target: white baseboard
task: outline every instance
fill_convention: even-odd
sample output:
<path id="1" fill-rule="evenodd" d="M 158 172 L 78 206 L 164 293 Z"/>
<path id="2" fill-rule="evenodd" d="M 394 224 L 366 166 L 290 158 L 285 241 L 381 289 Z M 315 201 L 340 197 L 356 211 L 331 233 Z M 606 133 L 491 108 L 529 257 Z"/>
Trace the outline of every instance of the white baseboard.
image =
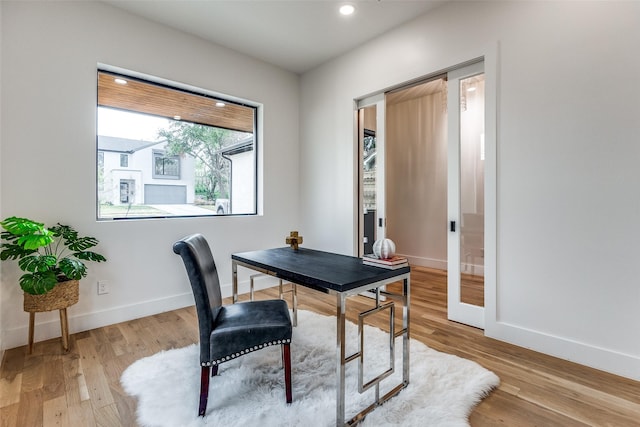
<path id="1" fill-rule="evenodd" d="M 469 263 L 462 263 L 461 266 L 461 273 L 465 274 L 469 273 L 475 276 L 480 276 L 484 277 L 485 273 L 484 272 L 484 265 L 473 264 Z"/>
<path id="2" fill-rule="evenodd" d="M 410 265 L 420 266 L 425 267 L 443 270 L 447 270 L 447 260 L 433 259 L 424 257 L 420 257 L 403 254 L 396 254 L 403 257 L 406 257 L 408 260 Z"/>
<path id="3" fill-rule="evenodd" d="M 68 310 L 69 333 L 72 334 L 127 321 L 188 306 L 194 304 L 193 296 L 190 292 L 159 299 L 146 301 L 139 303 L 86 313 L 74 314 L 73 308 Z M 36 313 L 34 333 L 34 341 L 37 342 L 61 336 L 59 316 L 48 316 L 50 320 L 39 322 Z M 6 330 L 3 342 L 3 348 L 8 349 L 28 344 L 28 317 L 25 317 L 25 325 L 17 328 Z"/>
<path id="4" fill-rule="evenodd" d="M 264 274 L 259 276 L 255 277 L 254 282 L 254 291 L 260 290 L 276 286 L 278 286 L 278 278 Z M 250 292 L 250 284 L 249 280 L 239 282 L 238 287 L 238 294 L 244 294 Z M 221 284 L 221 289 L 222 297 L 224 298 L 232 296 L 232 283 Z"/>
<path id="5" fill-rule="evenodd" d="M 73 309 L 68 310 L 69 332 L 71 334 L 102 327 L 189 306 L 194 304 L 193 294 L 190 292 L 158 299 L 144 301 L 139 303 L 86 313 L 75 314 Z M 47 320 L 39 321 L 39 317 L 36 313 L 34 336 L 34 342 L 61 337 L 59 316 L 47 316 Z M 28 344 L 28 316 L 25 316 L 24 326 L 6 330 L 3 337 L 2 349 L 9 349 Z M 257 277 L 254 284 L 256 290 L 264 289 L 278 284 L 277 279 L 269 276 Z M 229 283 L 221 285 L 221 291 L 224 298 L 232 295 L 232 287 Z M 249 293 L 249 281 L 239 283 L 239 294 Z"/>
<path id="6" fill-rule="evenodd" d="M 433 259 L 429 258 L 398 254 L 400 256 L 406 257 L 411 265 L 431 268 L 443 270 L 448 270 L 448 265 L 446 260 Z M 461 273 L 472 273 L 479 276 L 484 276 L 484 265 L 475 264 L 469 263 L 461 263 Z"/>
<path id="7" fill-rule="evenodd" d="M 492 338 L 583 365 L 614 374 L 640 381 L 640 357 L 593 346 L 588 344 L 523 328 L 518 326 L 502 322 L 491 321 L 487 319 L 485 323 L 485 335 Z M 406 257 L 412 265 L 447 270 L 447 260 L 440 260 L 402 255 Z M 475 274 L 484 275 L 484 266 L 474 265 Z M 471 271 L 471 264 L 462 264 L 463 272 Z"/>
<path id="8" fill-rule="evenodd" d="M 551 335 L 501 322 L 497 322 L 486 326 L 485 335 L 492 338 L 556 357 L 634 380 L 640 381 L 640 357 L 617 352 L 610 349 L 601 348 L 561 337 Z"/>

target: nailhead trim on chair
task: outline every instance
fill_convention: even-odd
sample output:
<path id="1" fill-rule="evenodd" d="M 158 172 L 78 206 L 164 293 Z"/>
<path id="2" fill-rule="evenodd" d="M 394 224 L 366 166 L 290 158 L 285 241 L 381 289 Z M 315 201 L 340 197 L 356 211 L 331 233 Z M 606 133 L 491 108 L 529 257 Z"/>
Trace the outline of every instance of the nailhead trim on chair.
<path id="1" fill-rule="evenodd" d="M 289 338 L 284 340 L 280 340 L 269 342 L 252 347 L 223 357 L 214 361 L 202 362 L 200 366 L 215 366 L 243 355 L 263 348 L 268 346 L 286 344 L 290 344 L 291 340 Z"/>

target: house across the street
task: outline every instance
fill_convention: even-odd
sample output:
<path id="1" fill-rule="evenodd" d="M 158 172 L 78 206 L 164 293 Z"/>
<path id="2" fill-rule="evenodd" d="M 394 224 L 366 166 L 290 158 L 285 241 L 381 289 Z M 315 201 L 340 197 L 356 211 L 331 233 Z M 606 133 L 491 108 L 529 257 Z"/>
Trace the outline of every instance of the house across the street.
<path id="1" fill-rule="evenodd" d="M 126 205 L 187 204 L 193 204 L 195 199 L 194 170 L 196 161 L 190 156 L 167 156 L 165 151 L 166 141 L 146 141 L 107 136 L 98 136 L 98 162 L 99 200 L 101 204 Z"/>

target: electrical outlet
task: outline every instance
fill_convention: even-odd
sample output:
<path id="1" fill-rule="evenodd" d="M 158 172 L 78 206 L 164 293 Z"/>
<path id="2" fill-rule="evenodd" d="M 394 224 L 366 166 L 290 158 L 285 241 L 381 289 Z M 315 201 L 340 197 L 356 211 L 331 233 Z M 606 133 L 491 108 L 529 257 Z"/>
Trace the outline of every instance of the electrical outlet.
<path id="1" fill-rule="evenodd" d="M 109 292 L 109 287 L 107 282 L 105 281 L 98 281 L 97 286 L 97 294 L 99 295 L 108 294 Z"/>

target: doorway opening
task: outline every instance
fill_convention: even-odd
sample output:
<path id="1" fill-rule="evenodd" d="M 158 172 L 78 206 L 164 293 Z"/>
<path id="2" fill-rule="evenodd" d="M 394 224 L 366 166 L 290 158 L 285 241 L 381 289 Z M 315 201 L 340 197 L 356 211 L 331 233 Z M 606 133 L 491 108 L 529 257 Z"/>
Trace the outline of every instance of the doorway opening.
<path id="1" fill-rule="evenodd" d="M 484 185 L 485 167 L 484 129 L 485 115 L 484 73 L 481 62 L 423 81 L 392 90 L 384 95 L 384 151 L 376 153 L 375 164 L 378 169 L 373 187 L 367 177 L 367 155 L 364 132 L 366 111 L 372 108 L 375 116 L 375 106 L 359 108 L 361 191 L 360 240 L 369 243 L 371 238 L 367 231 L 371 229 L 371 220 L 366 216 L 371 209 L 369 199 L 374 188 L 373 196 L 384 195 L 384 216 L 378 212 L 377 219 L 384 226 L 384 236 L 395 242 L 397 254 L 406 257 L 412 265 L 448 271 L 449 319 L 483 328 L 484 289 L 485 285 L 484 214 L 485 196 Z M 364 243 L 360 246 L 365 254 L 368 246 Z M 379 130 L 374 136 L 381 138 Z M 380 174 L 381 165 L 385 174 Z"/>

